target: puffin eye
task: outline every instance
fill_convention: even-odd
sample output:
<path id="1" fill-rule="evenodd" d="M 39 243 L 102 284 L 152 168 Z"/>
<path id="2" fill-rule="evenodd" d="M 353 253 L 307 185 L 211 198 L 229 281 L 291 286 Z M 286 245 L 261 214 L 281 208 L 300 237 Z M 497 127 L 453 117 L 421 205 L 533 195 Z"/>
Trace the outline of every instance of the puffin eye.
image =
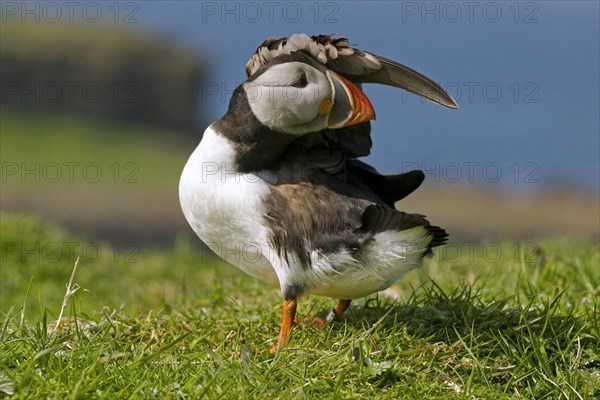
<path id="1" fill-rule="evenodd" d="M 293 84 L 292 85 L 293 87 L 302 88 L 306 87 L 308 83 L 305 72 L 302 72 L 298 80 Z"/>

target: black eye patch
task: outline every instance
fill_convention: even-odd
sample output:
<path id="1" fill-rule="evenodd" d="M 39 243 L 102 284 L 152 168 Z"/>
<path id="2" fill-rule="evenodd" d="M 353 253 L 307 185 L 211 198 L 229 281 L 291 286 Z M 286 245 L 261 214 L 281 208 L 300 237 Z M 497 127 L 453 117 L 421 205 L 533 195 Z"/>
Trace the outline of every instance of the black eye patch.
<path id="1" fill-rule="evenodd" d="M 302 88 L 306 87 L 308 83 L 307 78 L 305 72 L 302 72 L 298 80 L 292 85 L 293 87 Z"/>

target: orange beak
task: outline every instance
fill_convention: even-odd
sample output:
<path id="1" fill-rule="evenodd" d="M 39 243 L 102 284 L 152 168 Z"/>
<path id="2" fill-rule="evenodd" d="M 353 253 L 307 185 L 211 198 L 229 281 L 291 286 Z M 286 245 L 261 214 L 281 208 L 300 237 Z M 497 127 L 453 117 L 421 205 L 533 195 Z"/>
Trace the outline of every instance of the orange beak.
<path id="1" fill-rule="evenodd" d="M 344 127 L 375 119 L 375 113 L 371 102 L 358 86 L 346 78 L 329 70 L 328 73 L 333 90 L 333 95 L 332 99 L 326 99 L 318 110 L 329 113 L 328 128 L 333 129 L 338 129 Z"/>

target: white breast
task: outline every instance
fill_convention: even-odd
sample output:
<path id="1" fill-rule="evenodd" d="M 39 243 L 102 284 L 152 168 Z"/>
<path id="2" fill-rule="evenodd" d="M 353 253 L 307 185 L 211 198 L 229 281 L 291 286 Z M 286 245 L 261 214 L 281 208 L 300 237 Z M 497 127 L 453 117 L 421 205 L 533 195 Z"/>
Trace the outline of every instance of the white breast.
<path id="1" fill-rule="evenodd" d="M 235 162 L 233 146 L 230 141 L 209 127 L 205 132 L 200 144 L 191 155 L 182 173 L 179 188 L 180 201 L 183 212 L 189 224 L 199 237 L 206 244 L 219 256 L 254 277 L 274 283 L 278 282 L 277 276 L 269 260 L 273 258 L 268 243 L 266 230 L 263 225 L 264 208 L 263 200 L 269 193 L 268 184 L 255 174 L 237 172 Z"/>

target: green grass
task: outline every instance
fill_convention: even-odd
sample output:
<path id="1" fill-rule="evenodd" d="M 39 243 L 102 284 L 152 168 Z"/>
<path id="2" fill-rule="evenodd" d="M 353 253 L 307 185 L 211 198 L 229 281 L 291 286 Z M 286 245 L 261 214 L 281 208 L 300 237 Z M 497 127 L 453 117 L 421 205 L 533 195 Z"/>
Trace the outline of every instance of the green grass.
<path id="1" fill-rule="evenodd" d="M 36 245 L 74 241 L 83 246 L 86 242 L 32 216 L 2 214 L 0 394 L 12 394 L 14 398 L 263 398 L 515 399 L 591 399 L 600 397 L 600 258 L 597 244 L 551 240 L 538 244 L 483 244 L 439 253 L 422 269 L 411 272 L 393 288 L 400 294 L 397 300 L 377 294 L 353 303 L 345 319 L 320 330 L 306 325 L 295 329 L 289 347 L 274 356 L 251 354 L 251 348 L 266 349 L 273 344 L 278 328 L 280 298 L 277 289 L 249 278 L 231 267 L 205 257 L 197 250 L 196 239 L 178 238 L 170 251 L 136 254 L 132 260 L 114 256 L 114 250 L 104 246 L 101 257 L 81 257 L 75 281 L 81 287 L 69 301 L 61 327 L 53 333 L 73 263 L 73 253 L 36 253 Z M 299 301 L 300 318 L 309 314 L 324 316 L 334 304 L 330 300 L 308 296 Z M 483 246 L 501 250 L 501 256 L 483 251 Z"/>

